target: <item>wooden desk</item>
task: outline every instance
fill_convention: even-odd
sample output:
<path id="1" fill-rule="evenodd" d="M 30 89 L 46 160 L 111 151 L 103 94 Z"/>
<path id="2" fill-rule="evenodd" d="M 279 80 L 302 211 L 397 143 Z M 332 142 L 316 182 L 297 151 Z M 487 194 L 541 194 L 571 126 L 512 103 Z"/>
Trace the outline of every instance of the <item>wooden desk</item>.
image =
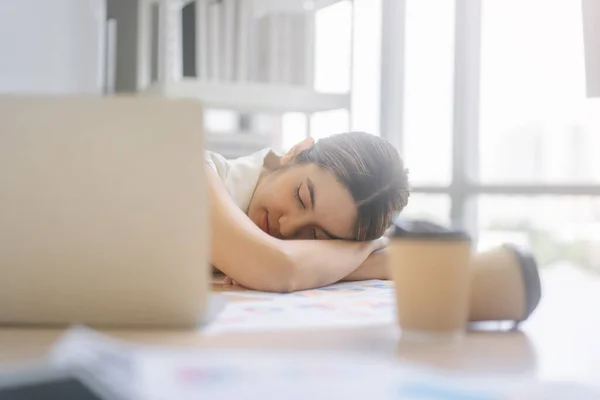
<path id="1" fill-rule="evenodd" d="M 376 356 L 397 357 L 406 361 L 459 371 L 526 376 L 547 380 L 569 380 L 600 388 L 600 279 L 600 275 L 573 270 L 553 270 L 544 272 L 543 283 L 544 293 L 542 303 L 532 318 L 523 325 L 521 331 L 503 332 L 470 332 L 462 342 L 453 344 L 416 344 L 401 340 L 399 329 L 394 325 L 376 326 L 367 328 L 296 332 L 281 332 L 209 335 L 191 331 L 107 331 L 106 333 L 137 342 L 212 348 L 297 349 L 330 351 L 341 350 Z M 32 329 L 6 328 L 0 330 L 0 363 L 18 362 L 33 359 L 42 355 L 63 332 L 59 329 Z M 215 290 L 222 291 L 223 287 L 216 283 Z"/>

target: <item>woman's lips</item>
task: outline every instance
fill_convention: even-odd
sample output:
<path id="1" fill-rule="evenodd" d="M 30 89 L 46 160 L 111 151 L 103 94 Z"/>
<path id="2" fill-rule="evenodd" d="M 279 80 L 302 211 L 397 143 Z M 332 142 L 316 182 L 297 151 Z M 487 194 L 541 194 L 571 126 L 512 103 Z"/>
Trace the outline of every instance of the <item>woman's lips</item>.
<path id="1" fill-rule="evenodd" d="M 261 218 L 261 223 L 260 228 L 266 233 L 270 235 L 270 231 L 268 219 L 268 214 L 266 211 Z"/>

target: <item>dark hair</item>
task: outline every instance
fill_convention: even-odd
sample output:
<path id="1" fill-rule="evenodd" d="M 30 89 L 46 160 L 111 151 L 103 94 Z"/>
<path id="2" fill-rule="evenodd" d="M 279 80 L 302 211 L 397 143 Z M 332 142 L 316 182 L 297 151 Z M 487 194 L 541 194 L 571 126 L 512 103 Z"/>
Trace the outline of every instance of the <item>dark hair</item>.
<path id="1" fill-rule="evenodd" d="M 398 152 L 391 143 L 382 138 L 362 132 L 351 132 L 332 135 L 318 141 L 311 147 L 298 154 L 294 160 L 294 164 L 302 164 L 313 163 L 333 173 L 336 177 L 350 192 L 358 209 L 358 213 L 354 231 L 355 240 L 372 240 L 382 236 L 390 225 L 395 214 L 401 211 L 407 205 L 409 196 L 408 170 L 404 168 L 403 162 Z"/>

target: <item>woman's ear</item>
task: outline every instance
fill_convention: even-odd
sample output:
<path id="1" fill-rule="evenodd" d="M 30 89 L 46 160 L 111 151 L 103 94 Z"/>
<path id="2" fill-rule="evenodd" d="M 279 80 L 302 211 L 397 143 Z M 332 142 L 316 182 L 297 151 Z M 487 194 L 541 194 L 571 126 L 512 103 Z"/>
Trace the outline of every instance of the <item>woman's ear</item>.
<path id="1" fill-rule="evenodd" d="M 294 160 L 297 155 L 303 151 L 310 148 L 314 145 L 314 140 L 310 137 L 303 140 L 292 147 L 285 155 L 281 157 L 281 166 L 285 165 Z"/>

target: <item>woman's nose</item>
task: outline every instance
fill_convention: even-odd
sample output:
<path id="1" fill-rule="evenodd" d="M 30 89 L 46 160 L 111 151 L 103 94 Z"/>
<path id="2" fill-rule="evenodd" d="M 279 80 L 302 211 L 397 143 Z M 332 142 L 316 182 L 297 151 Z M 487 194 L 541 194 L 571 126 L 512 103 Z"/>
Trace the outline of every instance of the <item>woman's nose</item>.
<path id="1" fill-rule="evenodd" d="M 308 224 L 307 217 L 297 214 L 284 214 L 279 219 L 279 232 L 283 239 L 297 239 L 310 238 L 310 230 L 305 228 L 309 225 Z"/>

